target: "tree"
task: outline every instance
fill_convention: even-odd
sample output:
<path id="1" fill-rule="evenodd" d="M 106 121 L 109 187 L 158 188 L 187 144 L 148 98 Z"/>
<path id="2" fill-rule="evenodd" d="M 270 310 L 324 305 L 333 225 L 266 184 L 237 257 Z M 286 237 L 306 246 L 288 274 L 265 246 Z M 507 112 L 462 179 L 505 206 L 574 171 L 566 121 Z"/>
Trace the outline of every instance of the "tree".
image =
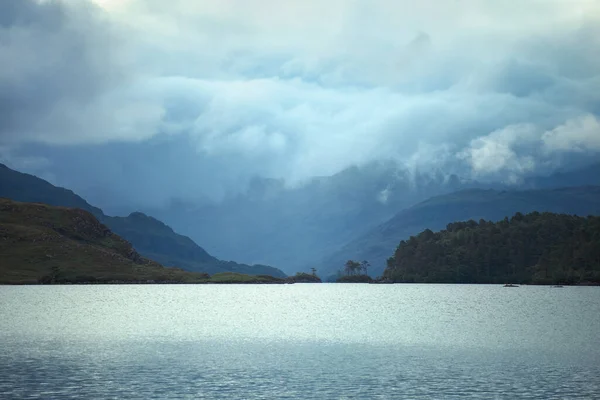
<path id="1" fill-rule="evenodd" d="M 361 268 L 365 275 L 368 275 L 368 268 L 370 267 L 370 263 L 366 260 L 363 260 L 361 263 Z"/>
<path id="2" fill-rule="evenodd" d="M 348 260 L 345 264 L 345 271 L 347 275 L 355 275 L 356 272 L 360 270 L 360 268 L 361 264 L 359 262 L 351 260 Z"/>

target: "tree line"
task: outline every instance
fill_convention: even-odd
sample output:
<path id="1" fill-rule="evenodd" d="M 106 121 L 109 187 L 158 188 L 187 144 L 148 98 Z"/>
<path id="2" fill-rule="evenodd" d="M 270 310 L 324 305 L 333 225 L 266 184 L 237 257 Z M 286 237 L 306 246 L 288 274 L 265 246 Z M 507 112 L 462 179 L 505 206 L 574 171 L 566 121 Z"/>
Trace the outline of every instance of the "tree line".
<path id="1" fill-rule="evenodd" d="M 370 267 L 370 263 L 365 260 L 361 262 L 356 261 L 352 260 L 348 260 L 344 266 L 344 272 L 346 276 L 361 275 L 368 275 L 368 268 Z"/>
<path id="2" fill-rule="evenodd" d="M 396 282 L 463 283 L 584 284 L 600 284 L 600 217 L 591 216 L 586 218 L 571 215 L 534 212 L 526 215 L 520 213 L 497 222 L 471 220 L 448 224 L 445 230 L 434 232 L 428 229 L 401 242 L 388 262 L 383 278 Z"/>

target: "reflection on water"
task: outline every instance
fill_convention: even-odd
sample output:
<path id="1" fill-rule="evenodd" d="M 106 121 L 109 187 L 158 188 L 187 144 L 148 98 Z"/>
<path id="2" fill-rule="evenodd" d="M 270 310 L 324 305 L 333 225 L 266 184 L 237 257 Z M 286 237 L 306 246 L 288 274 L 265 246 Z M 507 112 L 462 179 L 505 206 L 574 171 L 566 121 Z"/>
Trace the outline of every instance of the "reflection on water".
<path id="1" fill-rule="evenodd" d="M 478 398 L 535 399 L 600 398 L 600 288 L 569 288 L 525 287 L 510 289 L 494 286 L 444 285 L 334 285 L 298 284 L 270 286 L 113 286 L 0 287 L 0 346 L 0 398 L 68 398 L 349 399 Z"/>

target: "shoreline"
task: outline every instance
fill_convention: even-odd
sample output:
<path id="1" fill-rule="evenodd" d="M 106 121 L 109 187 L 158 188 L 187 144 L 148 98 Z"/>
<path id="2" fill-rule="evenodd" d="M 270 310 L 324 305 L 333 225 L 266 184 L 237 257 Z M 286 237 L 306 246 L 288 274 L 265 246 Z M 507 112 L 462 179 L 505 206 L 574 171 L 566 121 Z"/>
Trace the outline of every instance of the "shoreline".
<path id="1" fill-rule="evenodd" d="M 489 286 L 508 287 L 501 283 L 446 283 L 442 282 L 436 283 L 426 282 L 288 282 L 284 281 L 278 282 L 246 282 L 242 281 L 236 282 L 191 282 L 169 281 L 108 281 L 106 282 L 80 282 L 74 283 L 70 282 L 60 283 L 36 283 L 18 282 L 14 283 L 6 282 L 0 282 L 0 286 L 87 286 L 96 285 L 100 286 L 105 285 L 289 285 L 299 283 L 319 283 L 344 285 L 353 284 L 386 285 L 474 285 Z M 517 288 L 522 286 L 547 287 L 555 288 L 570 287 L 595 287 L 600 286 L 600 283 L 586 282 L 575 284 L 518 284 L 509 287 Z"/>

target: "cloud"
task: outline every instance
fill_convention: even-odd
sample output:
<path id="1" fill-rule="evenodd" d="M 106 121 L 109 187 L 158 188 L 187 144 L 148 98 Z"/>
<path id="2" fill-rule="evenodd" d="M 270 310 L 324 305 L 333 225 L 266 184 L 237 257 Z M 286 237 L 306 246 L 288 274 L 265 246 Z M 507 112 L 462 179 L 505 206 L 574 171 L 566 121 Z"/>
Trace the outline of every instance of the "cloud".
<path id="1" fill-rule="evenodd" d="M 459 153 L 459 157 L 467 160 L 471 165 L 475 175 L 478 177 L 505 172 L 509 173 L 509 180 L 512 180 L 526 172 L 532 171 L 535 167 L 535 159 L 531 153 L 519 154 L 517 146 L 531 143 L 539 139 L 535 126 L 528 124 L 522 124 L 518 125 L 511 125 L 485 136 L 477 138 L 471 141 L 470 146 L 465 150 Z"/>
<path id="2" fill-rule="evenodd" d="M 569 153 L 580 153 L 595 154 L 600 152 L 600 122 L 595 116 L 589 114 L 570 119 L 564 123 L 545 131 L 533 124 L 527 124 L 511 125 L 487 135 L 473 139 L 465 149 L 458 153 L 458 158 L 465 160 L 470 164 L 475 177 L 496 178 L 504 177 L 507 182 L 515 183 L 529 172 L 535 171 L 540 164 L 544 166 L 558 164 L 563 156 Z"/>
<path id="3" fill-rule="evenodd" d="M 546 132 L 542 135 L 542 139 L 545 151 L 549 153 L 558 152 L 600 152 L 600 122 L 594 115 L 586 115 L 579 118 L 566 121 L 566 123 Z"/>
<path id="4" fill-rule="evenodd" d="M 507 2 L 464 0 L 453 2 L 424 1 L 350 0 L 279 2 L 272 0 L 172 0 L 126 0 L 62 1 L 6 0 L 0 4 L 0 56 L 7 66 L 0 71 L 0 145 L 26 157 L 32 143 L 49 145 L 43 152 L 86 163 L 74 154 L 83 150 L 107 152 L 102 159 L 139 157 L 137 163 L 150 163 L 146 150 L 154 157 L 143 176 L 205 170 L 202 187 L 188 191 L 216 190 L 219 185 L 239 186 L 257 174 L 299 182 L 312 176 L 332 174 L 350 165 L 391 158 L 415 168 L 468 168 L 466 173 L 478 178 L 511 181 L 561 162 L 560 154 L 576 151 L 600 152 L 595 134 L 600 113 L 600 7 L 595 0 Z M 187 146 L 194 150 L 165 161 L 150 149 L 157 140 L 166 149 Z M 112 180 L 122 179 L 122 170 L 116 169 Z"/>
<path id="5" fill-rule="evenodd" d="M 154 134 L 156 124 L 163 116 L 162 106 L 146 101 L 135 85 L 135 72 L 128 69 L 126 48 L 121 45 L 125 40 L 109 18 L 97 8 L 85 2 L 76 2 L 21 0 L 5 0 L 0 3 L 0 57 L 3 65 L 0 71 L 0 138 L 4 143 L 25 142 L 37 142 L 72 144 L 113 140 L 140 140 Z"/>

